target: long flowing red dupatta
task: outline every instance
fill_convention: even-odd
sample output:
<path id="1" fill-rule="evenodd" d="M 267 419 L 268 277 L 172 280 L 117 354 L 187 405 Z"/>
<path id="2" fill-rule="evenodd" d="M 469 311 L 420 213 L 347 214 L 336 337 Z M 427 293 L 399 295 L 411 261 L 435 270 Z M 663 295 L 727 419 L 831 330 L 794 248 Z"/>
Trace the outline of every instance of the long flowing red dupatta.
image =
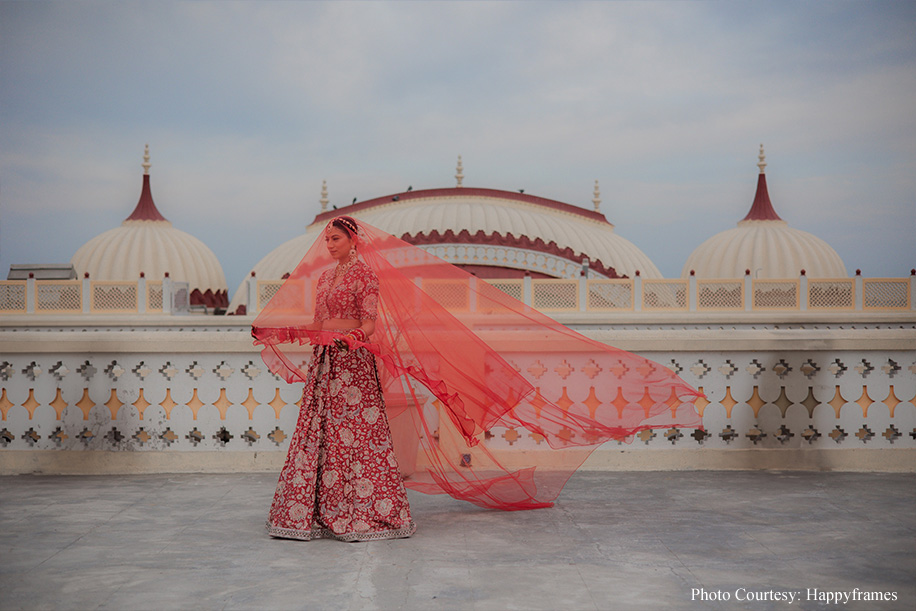
<path id="1" fill-rule="evenodd" d="M 379 357 L 379 373 L 395 444 L 406 486 L 427 493 L 442 493 L 486 507 L 511 510 L 549 507 L 571 475 L 596 447 L 609 440 L 625 441 L 644 429 L 702 427 L 693 403 L 701 395 L 667 368 L 649 360 L 587 338 L 464 271 L 361 221 L 358 254 L 378 275 L 380 286 L 379 315 L 375 332 L 366 344 L 346 340 L 352 347 L 365 346 Z M 329 344 L 341 334 L 314 330 L 315 288 L 320 274 L 334 263 L 320 237 L 253 323 L 254 343 L 263 345 L 262 356 L 269 369 L 290 383 L 305 382 L 314 344 Z M 512 444 L 526 438 L 529 448 L 497 449 L 485 440 L 504 429 L 502 436 Z M 549 373 L 542 361 L 561 364 Z"/>

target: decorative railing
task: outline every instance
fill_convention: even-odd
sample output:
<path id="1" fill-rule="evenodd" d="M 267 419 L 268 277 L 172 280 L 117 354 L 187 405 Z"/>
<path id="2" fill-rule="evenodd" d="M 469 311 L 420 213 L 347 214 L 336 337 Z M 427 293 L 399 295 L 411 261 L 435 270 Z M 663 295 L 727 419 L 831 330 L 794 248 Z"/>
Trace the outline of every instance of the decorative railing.
<path id="1" fill-rule="evenodd" d="M 552 312 L 799 312 L 916 311 L 916 274 L 906 278 L 864 278 L 812 279 L 803 275 L 793 279 L 754 279 L 749 276 L 737 279 L 643 279 L 638 276 L 631 279 L 535 279 L 486 279 L 489 283 L 516 299 L 541 311 Z M 424 284 L 424 289 L 438 301 L 451 310 L 458 312 L 471 310 L 475 307 L 472 288 L 467 284 L 451 281 Z M 248 313 L 257 313 L 274 296 L 284 280 L 256 281 L 252 276 L 249 293 Z M 485 281 L 474 278 L 472 282 Z"/>
<path id="2" fill-rule="evenodd" d="M 149 281 L 142 277 L 135 281 L 98 281 L 87 278 L 80 280 L 39 280 L 31 278 L 19 281 L 0 281 L 0 314 L 58 315 L 63 314 L 180 314 L 189 312 L 190 291 L 188 282 L 176 282 L 166 278 L 160 281 Z"/>
<path id="3" fill-rule="evenodd" d="M 861 278 L 812 279 L 804 275 L 788 279 L 754 279 L 749 276 L 737 279 L 644 279 L 639 276 L 629 279 L 534 279 L 529 277 L 512 279 L 472 279 L 472 282 L 488 282 L 505 293 L 539 310 L 550 313 L 565 312 L 801 312 L 894 312 L 916 310 L 916 275 L 902 278 Z M 170 280 L 152 281 L 140 278 L 136 283 L 84 280 L 48 280 L 0 281 L 0 315 L 27 314 L 172 314 L 189 312 L 189 284 Z M 449 280 L 425 284 L 424 289 L 447 308 L 457 312 L 477 310 L 475 293 L 468 284 Z M 275 295 L 285 280 L 260 280 L 253 276 L 248 281 L 246 307 L 249 314 L 259 312 Z M 301 288 L 308 296 L 314 292 L 313 283 L 305 282 Z"/>

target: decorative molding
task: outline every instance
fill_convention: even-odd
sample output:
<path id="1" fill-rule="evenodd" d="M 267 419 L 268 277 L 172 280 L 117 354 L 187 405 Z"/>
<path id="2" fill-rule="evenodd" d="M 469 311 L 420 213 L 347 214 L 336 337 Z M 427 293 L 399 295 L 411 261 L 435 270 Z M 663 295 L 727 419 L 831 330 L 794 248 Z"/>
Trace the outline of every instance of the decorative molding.
<path id="1" fill-rule="evenodd" d="M 627 275 L 619 275 L 613 267 L 606 266 L 599 260 L 591 260 L 583 253 L 576 253 L 571 247 L 561 248 L 553 241 L 545 243 L 541 238 L 532 239 L 527 236 L 516 237 L 511 232 L 504 235 L 494 231 L 487 235 L 482 229 L 472 234 L 466 229 L 456 233 L 450 229 L 442 233 L 434 229 L 428 233 L 424 232 L 413 234 L 405 233 L 400 239 L 416 246 L 461 246 L 468 245 L 497 247 L 522 251 L 528 251 L 540 253 L 566 261 L 576 266 L 576 273 L 571 277 L 578 277 L 578 271 L 584 262 L 588 261 L 590 271 L 601 277 L 613 279 L 627 278 Z M 522 267 L 506 265 L 509 269 L 532 269 L 526 266 Z M 532 268 L 542 272 L 546 269 Z M 568 274 L 559 277 L 570 277 Z"/>

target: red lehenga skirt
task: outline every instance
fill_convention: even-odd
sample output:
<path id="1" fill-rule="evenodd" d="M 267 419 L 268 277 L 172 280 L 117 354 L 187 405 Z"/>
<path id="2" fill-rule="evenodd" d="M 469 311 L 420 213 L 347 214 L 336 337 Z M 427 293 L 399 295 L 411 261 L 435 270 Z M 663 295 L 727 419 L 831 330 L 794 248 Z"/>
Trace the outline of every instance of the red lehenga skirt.
<path id="1" fill-rule="evenodd" d="M 329 537 L 349 542 L 407 537 L 415 532 L 408 501 L 393 448 L 388 420 L 379 382 L 375 356 L 365 348 L 341 350 L 333 346 L 316 346 L 309 367 L 299 416 L 269 514 L 267 526 L 270 536 L 304 540 Z"/>

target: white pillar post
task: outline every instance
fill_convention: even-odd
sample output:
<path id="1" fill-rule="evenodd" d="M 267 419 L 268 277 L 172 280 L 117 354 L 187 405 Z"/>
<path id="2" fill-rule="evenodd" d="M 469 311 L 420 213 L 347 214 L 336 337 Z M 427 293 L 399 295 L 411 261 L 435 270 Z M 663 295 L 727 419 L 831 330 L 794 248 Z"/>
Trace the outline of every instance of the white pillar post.
<path id="1" fill-rule="evenodd" d="M 172 313 L 173 290 L 171 278 L 169 276 L 169 272 L 165 272 L 162 283 L 162 291 L 163 313 L 168 314 Z"/>
<path id="2" fill-rule="evenodd" d="M 26 281 L 26 309 L 27 313 L 35 314 L 36 309 L 37 296 L 36 289 L 36 282 L 34 277 L 34 273 L 30 272 Z"/>
<path id="3" fill-rule="evenodd" d="M 862 311 L 864 308 L 864 282 L 861 274 L 861 270 L 857 269 L 854 279 L 855 285 L 854 291 L 855 293 L 855 311 Z"/>
<path id="4" fill-rule="evenodd" d="M 802 269 L 800 273 L 799 282 L 799 306 L 801 311 L 808 311 L 809 289 L 808 278 L 804 269 Z"/>
<path id="5" fill-rule="evenodd" d="M 909 281 L 910 287 L 910 310 L 916 310 L 916 269 L 911 269 L 911 273 Z"/>
<path id="6" fill-rule="evenodd" d="M 469 282 L 469 309 L 472 313 L 477 311 L 477 307 L 478 285 L 479 280 L 475 275 L 471 275 Z"/>
<path id="7" fill-rule="evenodd" d="M 690 270 L 688 281 L 688 311 L 693 312 L 697 311 L 698 299 L 698 285 L 694 270 Z"/>
<path id="8" fill-rule="evenodd" d="M 753 311 L 753 285 L 750 270 L 746 270 L 744 281 L 744 311 Z"/>
<path id="9" fill-rule="evenodd" d="M 582 272 L 578 280 L 579 312 L 586 312 L 588 309 L 588 279 L 584 272 Z"/>
<path id="10" fill-rule="evenodd" d="M 257 280 L 255 271 L 251 271 L 249 278 L 248 277 L 246 286 L 247 290 L 246 311 L 247 314 L 256 314 L 259 312 Z"/>
<path id="11" fill-rule="evenodd" d="M 83 313 L 91 313 L 91 296 L 92 285 L 89 272 L 85 272 L 84 277 L 81 282 L 81 308 Z"/>
<path id="12" fill-rule="evenodd" d="M 137 285 L 137 312 L 143 314 L 147 312 L 147 286 L 145 277 L 145 273 L 141 271 L 139 277 Z"/>
<path id="13" fill-rule="evenodd" d="M 634 272 L 633 283 L 633 297 L 634 311 L 638 312 L 642 311 L 643 301 L 643 285 L 639 269 Z"/>

